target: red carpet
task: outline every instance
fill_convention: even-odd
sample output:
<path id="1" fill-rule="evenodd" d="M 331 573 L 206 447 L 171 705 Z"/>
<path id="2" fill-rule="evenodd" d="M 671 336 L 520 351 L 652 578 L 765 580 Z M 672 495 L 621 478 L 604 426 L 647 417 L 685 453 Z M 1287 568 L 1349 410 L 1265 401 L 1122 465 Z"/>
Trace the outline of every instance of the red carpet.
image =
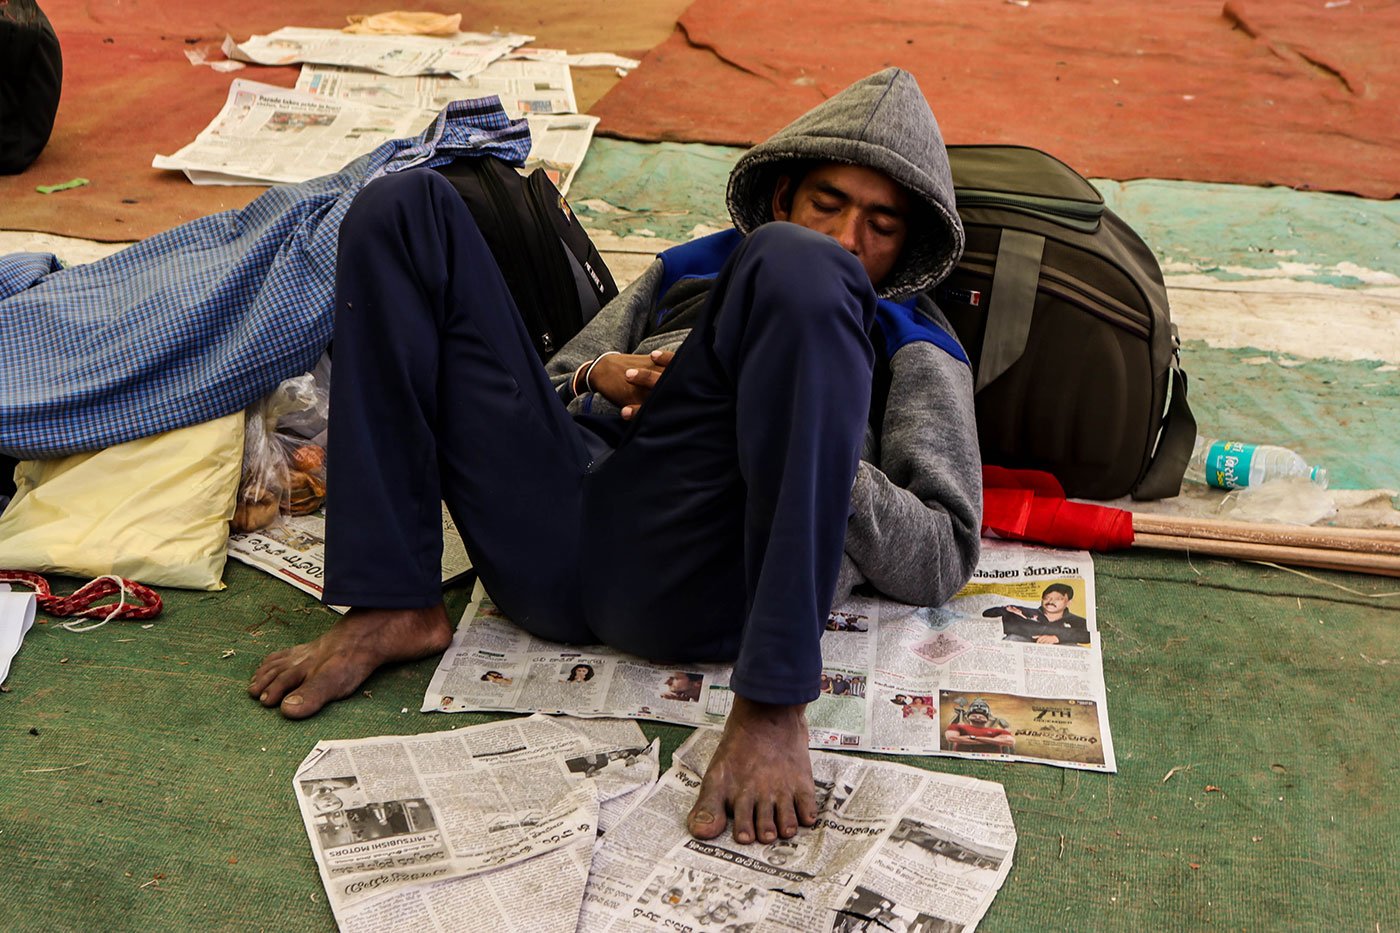
<path id="1" fill-rule="evenodd" d="M 483 0 L 471 4 L 400 0 L 382 6 L 349 0 L 306 0 L 293 4 L 268 0 L 211 0 L 200 4 L 183 0 L 39 0 L 61 41 L 64 63 L 63 94 L 53 137 L 38 161 L 20 176 L 0 176 L 0 229 L 32 230 L 107 240 L 137 239 L 198 216 L 246 204 L 263 188 L 196 188 L 180 174 L 150 168 L 153 155 L 173 153 L 203 129 L 222 107 L 230 81 L 238 77 L 287 86 L 295 84 L 297 68 L 249 68 L 227 75 L 189 64 L 184 49 L 217 46 L 228 33 L 240 39 L 286 26 L 341 27 L 349 14 L 395 9 L 462 12 L 464 30 L 487 31 L 498 28 L 536 35 L 538 44 L 578 51 L 611 51 L 638 57 L 667 34 L 684 0 L 650 0 L 645 4 L 598 5 L 594 0 Z M 611 69 L 575 70 L 576 95 L 582 108 L 590 104 L 617 80 Z M 45 196 L 34 188 L 75 178 L 89 178 L 91 185 Z"/>
<path id="2" fill-rule="evenodd" d="M 1001 0 L 931 0 L 898 4 L 883 0 L 697 0 L 682 16 L 677 31 L 595 107 L 603 134 L 643 140 L 679 140 L 749 146 L 855 79 L 893 63 L 917 75 L 949 143 L 1019 143 L 1046 149 L 1091 177 L 1153 177 L 1343 191 L 1384 199 L 1400 194 L 1400 58 L 1394 48 L 1400 32 L 1400 3 L 1353 0 L 1330 8 L 1321 0 L 1212 0 L 1145 3 L 1140 0 L 1032 0 L 1027 7 Z"/>

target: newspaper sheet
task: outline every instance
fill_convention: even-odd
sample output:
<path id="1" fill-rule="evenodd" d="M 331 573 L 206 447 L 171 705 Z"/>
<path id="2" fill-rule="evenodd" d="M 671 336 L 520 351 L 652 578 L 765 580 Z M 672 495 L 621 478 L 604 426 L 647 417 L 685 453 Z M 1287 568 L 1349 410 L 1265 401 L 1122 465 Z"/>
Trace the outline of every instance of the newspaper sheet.
<path id="1" fill-rule="evenodd" d="M 518 118 L 526 114 L 557 114 L 576 113 L 578 109 L 569 65 L 561 62 L 499 61 L 491 64 L 481 73 L 465 80 L 447 76 L 392 76 L 341 67 L 309 64 L 302 67 L 296 86 L 298 91 L 369 105 L 439 111 L 451 101 L 497 95 L 509 117 Z"/>
<path id="2" fill-rule="evenodd" d="M 33 593 L 11 593 L 9 584 L 0 583 L 0 683 L 4 682 L 8 675 L 11 663 L 21 646 L 25 635 L 31 628 L 36 615 L 37 601 Z"/>
<path id="3" fill-rule="evenodd" d="M 531 148 L 521 172 L 528 173 L 542 167 L 561 195 L 566 195 L 585 157 L 600 118 L 589 115 L 566 115 L 527 114 L 526 118 L 531 132 Z"/>
<path id="4" fill-rule="evenodd" d="M 228 556 L 262 570 L 319 599 L 323 592 L 325 569 L 325 510 L 301 516 L 283 516 L 271 526 L 255 532 L 231 534 L 228 543 Z M 443 533 L 442 580 L 445 586 L 465 576 L 473 567 L 460 534 L 443 503 L 441 512 Z M 343 613 L 347 607 L 331 607 Z"/>
<path id="5" fill-rule="evenodd" d="M 407 105 L 380 106 L 353 99 L 278 87 L 240 79 L 233 81 L 223 109 L 195 140 L 170 156 L 157 155 L 151 164 L 156 168 L 183 171 L 192 183 L 234 185 L 296 183 L 331 173 L 389 140 L 415 136 L 431 122 L 439 110 L 418 107 L 416 99 Z M 561 193 L 566 193 L 591 143 L 598 118 L 586 115 L 527 113 L 532 143 L 523 171 L 544 167 Z"/>
<path id="6" fill-rule="evenodd" d="M 510 51 L 533 40 L 532 36 L 516 34 L 486 34 L 467 32 L 441 38 L 420 36 L 348 34 L 339 30 L 285 27 L 267 35 L 254 35 L 241 44 L 226 36 L 222 47 L 224 54 L 232 59 L 267 65 L 310 63 L 347 66 L 392 75 L 449 74 L 464 78 L 477 74 Z"/>
<path id="7" fill-rule="evenodd" d="M 641 802 L 659 773 L 658 744 L 649 745 L 634 722 L 602 721 L 579 723 L 536 716 L 438 733 L 319 742 L 296 771 L 293 787 L 323 882 L 340 929 L 352 933 L 409 929 L 574 931 L 597 834 L 613 826 Z M 520 893 L 547 889 L 552 896 L 521 898 Z"/>
<path id="8" fill-rule="evenodd" d="M 611 53 L 570 53 L 565 50 L 533 47 L 521 47 L 507 54 L 505 58 L 535 61 L 561 62 L 576 67 L 610 67 L 624 73 L 639 66 L 641 61 Z"/>
<path id="9" fill-rule="evenodd" d="M 825 753 L 812 755 L 819 798 L 818 822 L 789 840 L 737 844 L 728 832 L 707 843 L 687 834 L 684 823 L 719 733 L 701 728 L 676 752 L 671 769 L 642 804 L 602 840 L 594 856 L 578 930 L 635 933 L 660 929 L 696 931 L 795 931 L 949 933 L 974 930 L 1009 873 L 1017 837 L 1003 788 L 996 783 Z"/>
<path id="10" fill-rule="evenodd" d="M 1092 561 L 1087 552 L 1060 551 L 987 540 L 971 582 L 943 608 L 912 607 L 877 598 L 854 598 L 830 613 L 822 646 L 821 693 L 807 710 L 812 748 L 1031 761 L 1087 770 L 1116 771 L 1107 713 Z M 721 725 L 732 702 L 729 666 L 716 665 L 662 666 L 600 646 L 565 646 L 537 639 L 513 624 L 479 591 L 430 683 L 423 710 L 441 709 L 440 696 L 454 696 L 450 710 L 499 710 L 565 712 L 580 716 L 627 716 L 694 725 Z"/>
<path id="11" fill-rule="evenodd" d="M 415 136 L 429 124 L 437 112 L 419 108 L 381 107 L 321 96 L 236 78 L 220 113 L 192 142 L 170 156 L 156 155 L 152 167 L 183 171 L 197 184 L 268 184 L 301 182 L 337 171 L 347 163 L 389 140 Z"/>

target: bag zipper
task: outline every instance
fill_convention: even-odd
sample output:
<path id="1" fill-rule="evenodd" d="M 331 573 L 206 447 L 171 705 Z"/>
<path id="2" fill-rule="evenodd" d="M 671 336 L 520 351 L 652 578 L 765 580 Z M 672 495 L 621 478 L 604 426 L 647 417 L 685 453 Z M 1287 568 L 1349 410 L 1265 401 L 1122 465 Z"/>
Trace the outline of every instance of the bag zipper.
<path id="1" fill-rule="evenodd" d="M 1083 282 L 1058 270 L 1042 266 L 1037 290 L 1061 299 L 1099 318 L 1146 340 L 1150 340 L 1151 328 L 1150 317 L 1102 293 Z M 958 267 L 974 274 L 982 275 L 990 281 L 994 278 L 995 256 L 983 253 L 965 253 Z"/>
<path id="2" fill-rule="evenodd" d="M 959 208 L 980 208 L 1006 210 L 1038 218 L 1085 233 L 1092 233 L 1097 230 L 1105 209 L 1104 204 L 1067 199 L 977 189 L 955 188 L 956 203 Z"/>
<path id="3" fill-rule="evenodd" d="M 571 310 L 577 311 L 579 298 L 577 290 L 571 276 L 566 286 L 558 275 L 544 275 L 539 283 L 550 293 L 542 308 L 552 332 L 546 334 L 546 352 L 552 353 L 559 347 L 552 345 L 553 336 L 560 335 L 561 344 L 572 338 L 582 327 L 582 321 L 577 319 L 580 314 L 570 314 Z M 538 229 L 547 237 L 554 237 L 558 254 L 554 257 L 538 257 L 537 269 L 557 271 L 568 266 L 568 258 L 563 252 L 568 248 L 558 236 L 553 220 L 548 213 L 553 207 L 545 203 L 536 187 L 527 183 L 524 187 L 525 200 Z M 559 259 L 563 259 L 563 265 L 554 260 Z"/>

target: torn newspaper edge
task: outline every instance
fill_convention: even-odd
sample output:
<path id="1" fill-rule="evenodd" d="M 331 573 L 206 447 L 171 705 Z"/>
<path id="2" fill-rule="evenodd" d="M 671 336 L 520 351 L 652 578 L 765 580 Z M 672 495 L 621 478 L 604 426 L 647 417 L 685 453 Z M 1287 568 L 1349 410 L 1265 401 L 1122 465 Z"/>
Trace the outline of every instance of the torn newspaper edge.
<path id="1" fill-rule="evenodd" d="M 1093 562 L 1088 554 L 984 540 L 982 557 L 970 583 L 943 608 L 913 607 L 875 598 L 854 598 L 830 612 L 822 645 L 821 693 L 806 709 L 813 748 L 1035 762 L 1085 770 L 1115 772 L 1095 604 Z M 691 725 L 722 725 L 732 702 L 728 665 L 659 665 L 600 646 L 565 646 L 534 638 L 508 620 L 479 588 L 429 686 L 422 710 L 491 710 L 564 712 L 579 716 L 635 717 Z M 1072 592 L 1055 619 L 1046 618 L 1043 601 Z M 1054 642 L 1043 636 L 1058 627 Z"/>
<path id="2" fill-rule="evenodd" d="M 601 52 L 591 53 L 570 53 L 565 50 L 533 47 L 523 47 L 513 50 L 504 57 L 509 60 L 522 60 L 565 63 L 573 67 L 609 67 L 622 71 L 629 71 L 639 66 L 641 61 L 612 53 Z"/>
<path id="3" fill-rule="evenodd" d="M 426 110 L 436 113 L 452 101 L 496 95 L 512 120 L 528 114 L 573 114 L 578 110 L 570 69 L 567 64 L 554 62 L 499 61 L 491 64 L 481 73 L 465 80 L 447 76 L 389 76 L 344 67 L 309 64 L 302 67 L 295 88 L 302 92 L 367 105 Z"/>
<path id="4" fill-rule="evenodd" d="M 304 516 L 283 516 L 270 527 L 258 531 L 229 535 L 228 556 L 264 571 L 319 599 L 323 592 L 325 572 L 325 513 L 324 509 Z M 473 568 L 462 538 L 443 503 L 441 512 L 443 531 L 442 582 L 446 586 L 463 578 Z M 344 613 L 348 607 L 333 606 L 336 611 Z"/>
<path id="5" fill-rule="evenodd" d="M 561 195 L 566 196 L 584 160 L 600 118 L 591 115 L 567 114 L 552 115 L 538 114 L 526 114 L 531 134 L 531 148 L 521 172 L 527 174 L 542 167 Z"/>
<path id="6" fill-rule="evenodd" d="M 635 722 L 607 721 L 579 722 L 537 716 L 436 733 L 319 742 L 298 768 L 292 784 L 317 865 L 339 927 L 349 931 L 420 929 L 525 929 L 566 933 L 574 931 L 597 834 L 615 825 L 640 804 L 659 773 L 659 744 L 648 744 Z M 547 885 L 550 896 L 518 897 Z"/>
<path id="7" fill-rule="evenodd" d="M 983 917 L 1010 871 L 1017 838 L 1004 789 L 992 782 L 826 753 L 812 755 L 819 810 L 815 827 L 800 829 L 793 839 L 737 844 L 729 831 L 707 843 L 691 838 L 684 827 L 705 767 L 718 742 L 718 731 L 700 728 L 675 754 L 672 768 L 636 811 L 602 839 L 593 860 L 577 930 L 634 933 L 663 929 L 702 931 L 830 931 L 842 933 L 871 930 L 972 931 Z"/>
<path id="8" fill-rule="evenodd" d="M 512 50 L 532 41 L 534 37 L 520 34 L 487 34 L 467 32 L 444 38 L 406 35 L 371 35 L 349 34 L 333 29 L 286 27 L 266 35 L 254 35 L 242 44 L 226 36 L 222 49 L 227 58 L 272 66 L 308 63 L 348 66 L 391 75 L 452 74 L 460 78 L 472 77 Z"/>

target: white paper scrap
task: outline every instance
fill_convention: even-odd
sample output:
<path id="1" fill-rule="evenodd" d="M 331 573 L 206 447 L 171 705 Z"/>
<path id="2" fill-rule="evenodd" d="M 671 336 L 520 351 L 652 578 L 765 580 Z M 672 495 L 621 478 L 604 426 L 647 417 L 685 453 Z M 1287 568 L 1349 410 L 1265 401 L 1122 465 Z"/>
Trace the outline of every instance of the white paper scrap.
<path id="1" fill-rule="evenodd" d="M 24 636 L 31 629 L 36 613 L 36 599 L 33 593 L 12 593 L 8 584 L 0 584 L 0 684 L 7 678 L 12 660 L 21 646 Z"/>

